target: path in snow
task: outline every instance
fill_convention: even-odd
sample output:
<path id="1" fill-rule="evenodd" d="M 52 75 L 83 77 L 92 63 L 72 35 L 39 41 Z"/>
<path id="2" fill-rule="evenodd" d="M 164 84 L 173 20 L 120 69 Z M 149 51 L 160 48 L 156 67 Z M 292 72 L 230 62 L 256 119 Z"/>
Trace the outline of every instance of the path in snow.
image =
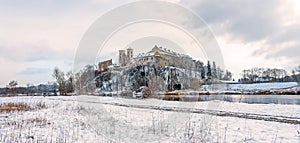
<path id="1" fill-rule="evenodd" d="M 147 109 L 166 111 L 181 112 L 186 113 L 190 113 L 205 114 L 217 116 L 224 116 L 241 118 L 259 120 L 269 121 L 276 122 L 285 123 L 296 124 L 300 125 L 300 117 L 296 116 L 273 115 L 254 113 L 237 112 L 233 111 L 224 111 L 218 110 L 204 109 L 192 108 L 169 106 L 155 106 L 147 104 L 148 105 L 138 104 L 132 104 L 128 102 L 127 103 L 125 98 L 124 100 L 126 101 L 122 102 L 104 102 L 85 100 L 81 100 L 81 98 L 77 98 L 77 102 L 92 103 L 117 106 L 132 108 Z M 65 98 L 61 98 L 61 100 L 69 100 L 71 99 Z M 122 98 L 121 98 L 117 100 L 122 100 Z"/>

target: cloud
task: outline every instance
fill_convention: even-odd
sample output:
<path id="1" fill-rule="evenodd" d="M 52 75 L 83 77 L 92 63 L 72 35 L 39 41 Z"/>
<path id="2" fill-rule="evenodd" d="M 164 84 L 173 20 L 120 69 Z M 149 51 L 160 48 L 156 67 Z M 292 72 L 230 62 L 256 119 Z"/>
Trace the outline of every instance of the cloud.
<path id="1" fill-rule="evenodd" d="M 272 34 L 268 40 L 268 43 L 271 44 L 279 44 L 285 42 L 290 42 L 292 41 L 297 42 L 299 41 L 300 29 L 300 23 L 297 23 L 292 25 L 286 26 L 282 26 L 278 32 L 279 33 L 274 33 L 273 36 Z"/>
<path id="2" fill-rule="evenodd" d="M 289 63 L 292 64 L 300 64 L 300 55 L 299 57 L 300 49 L 300 43 L 298 42 L 299 43 L 295 43 L 290 46 L 288 46 L 277 51 L 272 53 L 267 54 L 267 58 L 271 58 L 278 57 L 292 59 L 294 63 Z"/>
<path id="3" fill-rule="evenodd" d="M 241 1 L 231 0 L 202 0 L 198 1 L 194 0 L 195 1 L 181 1 L 182 4 L 186 5 L 196 12 L 199 16 L 203 18 L 213 30 L 217 36 L 222 37 L 222 35 L 230 35 L 231 38 L 229 38 L 231 43 L 239 43 L 242 45 L 254 45 L 257 47 L 246 46 L 254 50 L 252 54 L 253 57 L 264 57 L 266 60 L 283 58 L 290 59 L 291 64 L 299 63 L 300 61 L 299 49 L 300 43 L 299 39 L 300 33 L 300 14 L 295 13 L 295 6 L 298 2 L 294 3 L 290 1 L 278 0 L 245 0 Z M 291 66 L 290 64 L 285 66 Z"/>
<path id="4" fill-rule="evenodd" d="M 257 50 L 252 54 L 257 55 L 257 53 L 264 53 L 266 54 L 266 58 L 284 58 L 293 59 L 293 63 L 290 64 L 299 64 L 300 62 L 300 54 L 299 56 L 300 50 L 300 43 L 299 39 L 300 33 L 300 24 L 295 24 L 290 26 L 282 27 L 279 32 L 272 34 L 274 35 L 270 35 L 266 41 L 265 46 L 265 48 L 259 49 Z"/>
<path id="5" fill-rule="evenodd" d="M 39 83 L 44 82 L 52 79 L 50 71 L 48 76 L 42 73 L 48 68 L 53 69 L 56 65 L 64 70 L 71 70 L 73 57 L 76 49 L 81 38 L 92 22 L 104 12 L 110 9 L 114 6 L 119 3 L 118 0 L 109 1 L 102 3 L 104 1 L 86 0 L 88 1 L 76 0 L 68 0 L 64 1 L 58 0 L 44 0 L 43 2 L 34 0 L 23 1 L 15 0 L 9 1 L 0 1 L 0 17 L 1 21 L 0 25 L 1 29 L 0 40 L 0 56 L 1 70 L 4 74 L 0 78 L 0 86 L 5 85 L 7 81 L 14 79 L 18 80 L 22 85 L 28 82 Z"/>
<path id="6" fill-rule="evenodd" d="M 49 77 L 43 76 L 34 76 L 33 72 L 39 75 L 57 65 L 68 69 L 72 64 L 73 54 L 78 44 L 84 33 L 93 22 L 105 12 L 116 7 L 134 0 L 120 2 L 119 0 L 89 0 L 85 1 L 79 0 L 46 0 L 42 1 L 30 0 L 23 1 L 17 0 L 11 0 L 7 1 L 1 1 L 0 8 L 1 29 L 0 40 L 0 63 L 3 65 L 1 70 L 7 73 L 1 77 L 2 82 L 8 81 L 18 75 L 20 80 L 24 82 L 32 80 L 39 82 L 51 79 L 50 72 Z M 253 59 L 259 59 L 259 63 L 271 63 L 278 58 L 290 58 L 292 63 L 299 63 L 299 45 L 300 24 L 300 15 L 294 15 L 293 10 L 293 4 L 284 0 L 245 0 L 241 1 L 231 0 L 182 0 L 180 3 L 194 11 L 204 19 L 216 34 L 217 37 L 227 37 L 223 39 L 227 45 L 219 45 L 226 48 L 225 57 L 231 57 L 229 65 L 244 68 L 246 64 L 255 64 Z M 232 52 L 237 53 L 242 53 L 243 56 L 233 57 Z M 248 58 L 248 52 L 251 57 L 247 62 L 240 59 L 242 58 Z M 235 47 L 227 47 L 235 44 Z M 170 1 L 177 2 L 177 0 L 171 0 Z M 237 75 L 240 71 L 235 71 Z"/>
<path id="7" fill-rule="evenodd" d="M 19 72 L 19 74 L 24 75 L 34 75 L 43 74 L 47 74 L 53 70 L 46 68 L 40 68 L 30 67 L 23 70 L 24 71 Z"/>
<path id="8" fill-rule="evenodd" d="M 200 16 L 209 24 L 223 24 L 223 28 L 225 28 L 225 33 L 229 32 L 237 36 L 243 40 L 249 42 L 263 39 L 271 35 L 275 30 L 276 32 L 280 24 L 281 17 L 283 14 L 278 12 L 278 7 L 280 4 L 280 0 L 263 0 L 265 1 L 257 0 L 245 0 L 241 1 L 231 0 L 221 0 L 223 1 L 215 0 L 203 0 L 198 2 L 194 1 L 192 2 L 182 1 L 189 6 Z"/>
<path id="9" fill-rule="evenodd" d="M 48 46 L 47 42 L 43 41 L 39 41 L 33 44 L 16 44 L 0 44 L 0 57 L 3 59 L 11 61 L 24 62 L 31 62 L 47 60 L 53 60 L 68 59 L 72 53 L 70 53 L 70 55 L 65 54 L 65 51 L 58 51 Z"/>

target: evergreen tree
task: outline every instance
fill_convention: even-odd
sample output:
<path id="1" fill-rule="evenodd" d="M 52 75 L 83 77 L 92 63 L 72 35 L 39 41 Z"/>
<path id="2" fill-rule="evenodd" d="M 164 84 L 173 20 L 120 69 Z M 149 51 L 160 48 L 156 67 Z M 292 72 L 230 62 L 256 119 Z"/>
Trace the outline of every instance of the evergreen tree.
<path id="1" fill-rule="evenodd" d="M 213 78 L 217 78 L 217 70 L 216 65 L 214 60 L 213 63 L 211 70 L 211 73 Z"/>
<path id="2" fill-rule="evenodd" d="M 295 70 L 299 73 L 297 74 L 300 74 L 300 65 L 298 65 Z"/>
<path id="3" fill-rule="evenodd" d="M 196 64 L 196 68 L 200 74 L 200 78 L 203 79 L 205 79 L 205 72 L 204 63 L 200 61 L 197 61 Z"/>
<path id="4" fill-rule="evenodd" d="M 200 68 L 201 79 L 205 79 L 205 70 L 204 65 L 201 61 Z"/>
<path id="5" fill-rule="evenodd" d="M 208 79 L 212 79 L 212 72 L 210 62 L 209 60 L 207 63 L 207 77 Z"/>

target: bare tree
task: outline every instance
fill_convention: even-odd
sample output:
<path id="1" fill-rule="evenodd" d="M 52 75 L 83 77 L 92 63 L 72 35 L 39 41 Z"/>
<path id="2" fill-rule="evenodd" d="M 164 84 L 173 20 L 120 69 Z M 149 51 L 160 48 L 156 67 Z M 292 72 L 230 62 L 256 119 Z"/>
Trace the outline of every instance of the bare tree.
<path id="1" fill-rule="evenodd" d="M 76 91 L 79 93 L 83 93 L 81 92 L 87 93 L 85 92 L 90 92 L 96 89 L 95 80 L 94 82 L 95 74 L 95 70 L 93 65 L 86 65 L 81 71 L 75 74 L 75 83 Z"/>
<path id="2" fill-rule="evenodd" d="M 292 76 L 294 80 L 295 81 L 299 83 L 300 79 L 299 81 L 299 75 L 296 74 L 300 74 L 300 65 L 296 67 L 295 70 L 292 71 Z"/>
<path id="3" fill-rule="evenodd" d="M 280 73 L 281 82 L 283 82 L 285 77 L 287 76 L 287 71 L 283 69 L 282 70 L 281 68 Z"/>
<path id="4" fill-rule="evenodd" d="M 9 82 L 8 87 L 11 88 L 15 88 L 18 84 L 18 82 L 14 80 L 13 80 Z"/>
<path id="5" fill-rule="evenodd" d="M 53 75 L 51 75 L 55 78 L 58 85 L 58 90 L 59 88 L 60 95 L 66 95 L 66 88 L 65 77 L 64 72 L 60 71 L 58 67 L 55 67 L 54 72 L 53 70 Z"/>
<path id="6" fill-rule="evenodd" d="M 261 78 L 259 79 L 260 81 L 261 82 L 263 78 L 263 73 L 265 69 L 263 68 L 259 68 L 257 72 L 259 72 L 257 74 L 259 75 L 257 76 Z"/>
<path id="7" fill-rule="evenodd" d="M 202 81 L 197 78 L 191 78 L 190 83 L 190 88 L 194 90 L 199 90 L 200 86 L 203 84 Z"/>
<path id="8" fill-rule="evenodd" d="M 14 92 L 16 87 L 18 84 L 19 83 L 15 80 L 12 80 L 12 82 L 11 80 L 7 86 L 8 90 L 11 90 L 9 91 Z"/>
<path id="9" fill-rule="evenodd" d="M 250 78 L 250 70 L 243 70 L 241 74 L 242 74 L 243 78 L 242 81 L 245 82 L 249 82 L 250 80 L 249 76 Z"/>
<path id="10" fill-rule="evenodd" d="M 223 79 L 225 80 L 229 80 L 227 81 L 232 80 L 232 77 L 233 75 L 230 71 L 226 70 L 225 74 Z"/>
<path id="11" fill-rule="evenodd" d="M 218 66 L 216 70 L 217 76 L 217 78 L 220 80 L 227 80 L 223 78 L 225 78 L 224 75 L 224 71 L 219 67 Z"/>
<path id="12" fill-rule="evenodd" d="M 70 71 L 65 75 L 67 76 L 66 87 L 68 89 L 66 89 L 68 93 L 73 92 L 74 92 L 74 85 L 75 87 L 74 82 L 74 75 L 72 71 Z"/>
<path id="13" fill-rule="evenodd" d="M 263 82 L 267 81 L 269 82 L 273 81 L 274 82 L 279 81 L 283 81 L 283 79 L 286 75 L 287 77 L 287 72 L 283 69 L 279 69 L 275 68 L 271 69 L 272 68 L 260 68 L 254 67 L 256 68 L 246 69 L 248 70 L 243 70 L 241 74 L 243 77 L 242 81 L 255 82 Z"/>
<path id="14" fill-rule="evenodd" d="M 159 92 L 160 91 L 164 91 L 168 88 L 167 87 L 164 80 L 159 76 L 154 74 L 150 74 L 152 75 L 149 75 L 149 80 L 150 78 L 148 85 L 148 86 L 150 90 L 152 95 L 156 95 L 155 93 Z"/>

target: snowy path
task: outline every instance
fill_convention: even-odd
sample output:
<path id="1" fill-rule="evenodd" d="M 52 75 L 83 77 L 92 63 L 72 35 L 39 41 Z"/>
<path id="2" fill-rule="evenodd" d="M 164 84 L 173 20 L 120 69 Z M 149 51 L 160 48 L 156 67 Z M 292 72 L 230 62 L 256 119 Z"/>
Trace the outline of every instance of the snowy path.
<path id="1" fill-rule="evenodd" d="M 132 108 L 148 109 L 166 111 L 181 112 L 186 113 L 190 113 L 205 114 L 217 116 L 224 116 L 241 118 L 259 120 L 270 121 L 284 123 L 296 124 L 300 125 L 300 118 L 299 114 L 296 116 L 290 116 L 266 114 L 261 114 L 248 112 L 237 112 L 228 110 L 222 111 L 223 110 L 218 110 L 204 109 L 183 107 L 169 106 L 165 106 L 161 104 L 159 106 L 155 105 L 155 106 L 147 104 L 146 105 L 140 104 L 136 104 L 136 102 L 127 102 L 131 100 L 130 99 L 118 98 L 120 99 L 111 98 L 111 101 L 107 102 L 108 101 L 105 102 L 101 101 L 101 100 L 103 98 L 105 99 L 106 97 L 98 97 L 100 101 L 99 101 L 95 100 L 86 100 L 89 98 L 79 98 L 81 97 L 77 98 L 77 102 L 93 103 L 117 106 Z M 60 100 L 69 100 L 68 98 L 64 98 Z M 144 102 L 141 99 L 140 102 Z M 195 103 L 191 103 L 192 105 Z M 239 104 L 241 103 L 237 103 L 235 104 Z M 109 96 L 108 99 L 110 98 Z M 75 99 L 70 99 L 73 100 Z"/>

